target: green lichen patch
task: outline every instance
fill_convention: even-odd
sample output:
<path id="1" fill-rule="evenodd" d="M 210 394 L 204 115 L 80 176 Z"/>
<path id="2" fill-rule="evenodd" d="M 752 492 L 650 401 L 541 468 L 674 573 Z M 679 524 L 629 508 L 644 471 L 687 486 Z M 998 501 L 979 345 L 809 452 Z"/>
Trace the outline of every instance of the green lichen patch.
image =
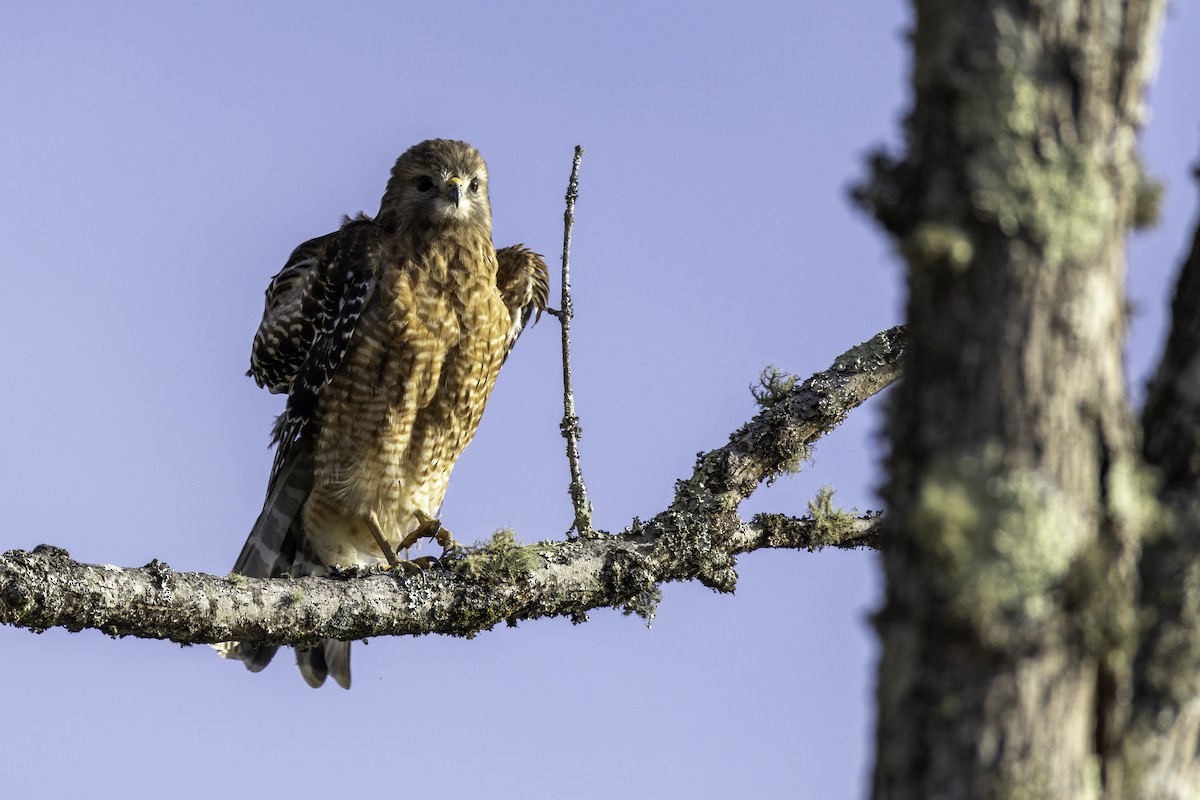
<path id="1" fill-rule="evenodd" d="M 1171 524 L 1169 513 L 1159 500 L 1157 479 L 1154 473 L 1141 462 L 1130 458 L 1122 458 L 1116 462 L 1108 472 L 1106 478 L 1106 492 L 1111 515 L 1120 521 L 1127 535 L 1139 538 L 1154 538 L 1168 530 Z"/>
<path id="2" fill-rule="evenodd" d="M 1155 495 L 1155 481 L 1149 470 L 1139 460 L 1126 456 L 1115 460 L 1104 475 L 1106 512 L 1099 528 L 1096 542 L 1083 551 L 1078 565 L 1073 571 L 1069 599 L 1088 651 L 1102 654 L 1104 666 L 1116 675 L 1126 671 L 1137 649 L 1142 625 L 1134 598 L 1134 561 L 1147 537 L 1153 538 L 1170 523 Z"/>
<path id="3" fill-rule="evenodd" d="M 456 574 L 464 576 L 481 586 L 510 585 L 526 578 L 539 566 L 541 559 L 535 546 L 523 546 L 517 543 L 513 529 L 504 528 L 496 531 L 487 543 L 466 549 L 461 557 L 451 563 Z"/>
<path id="4" fill-rule="evenodd" d="M 853 514 L 833 505 L 834 489 L 828 485 L 823 485 L 815 498 L 807 503 L 809 514 L 813 522 L 811 548 L 819 550 L 827 546 L 834 546 L 840 544 L 849 538 L 848 533 L 857 521 L 857 517 Z"/>
<path id="5" fill-rule="evenodd" d="M 934 588 L 948 609 L 983 639 L 1004 647 L 1053 612 L 1055 595 L 1077 555 L 1072 528 L 1077 524 L 1054 488 L 1036 473 L 1002 468 L 997 446 L 978 454 L 948 459 L 929 470 L 921 486 L 911 522 L 915 544 L 928 555 Z"/>
<path id="6" fill-rule="evenodd" d="M 724 544 L 739 521 L 735 508 L 726 508 L 694 478 L 677 482 L 675 500 L 671 507 L 655 518 L 654 523 L 658 533 L 656 549 L 665 553 L 664 560 L 682 564 L 686 571 L 696 575 L 702 584 L 721 592 L 733 592 L 736 587 L 737 577 L 734 557 Z"/>
<path id="7" fill-rule="evenodd" d="M 964 90 L 956 110 L 956 132 L 964 149 L 971 154 L 966 163 L 970 197 L 977 220 L 994 223 L 1008 236 L 1024 235 L 1041 245 L 1048 266 L 1090 261 L 1106 243 L 1119 210 L 1113 179 L 1101 155 L 1066 124 L 1046 119 L 1042 93 L 1054 90 L 1038 85 L 1036 72 L 1018 58 L 1008 62 L 1001 60 L 993 72 L 980 74 Z M 946 197 L 946 208 L 955 208 L 951 197 Z"/>
<path id="8" fill-rule="evenodd" d="M 910 264 L 927 269 L 940 269 L 955 273 L 963 271 L 969 267 L 974 257 L 974 247 L 970 239 L 962 229 L 953 225 L 942 223 L 926 222 L 920 224 L 900 242 L 901 252 Z"/>

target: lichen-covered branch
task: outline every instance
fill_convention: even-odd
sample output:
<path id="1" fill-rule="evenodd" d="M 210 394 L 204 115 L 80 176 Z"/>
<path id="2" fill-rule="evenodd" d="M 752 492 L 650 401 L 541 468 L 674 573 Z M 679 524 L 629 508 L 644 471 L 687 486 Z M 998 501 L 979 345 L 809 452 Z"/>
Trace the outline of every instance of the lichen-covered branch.
<path id="1" fill-rule="evenodd" d="M 857 517 L 833 510 L 826 493 L 811 506 L 811 519 L 762 514 L 745 524 L 736 513 L 737 503 L 763 482 L 784 473 L 812 442 L 841 422 L 849 411 L 899 377 L 904 331 L 895 327 L 842 355 L 831 368 L 795 387 L 731 436 L 729 444 L 699 457 L 693 477 L 679 482 L 672 506 L 649 521 L 636 520 L 622 535 L 518 545 L 510 531 L 499 531 L 490 542 L 451 562 L 448 570 L 433 569 L 418 577 L 395 574 L 343 575 L 322 578 L 266 579 L 175 572 L 157 561 L 138 569 L 77 563 L 60 549 L 43 545 L 32 552 L 11 551 L 0 557 L 0 622 L 36 630 L 57 627 L 194 643 L 212 643 L 232 640 L 301 645 L 327 638 L 350 640 L 383 635 L 434 633 L 470 636 L 501 623 L 550 616 L 581 618 L 594 608 L 615 608 L 652 617 L 660 583 L 698 579 L 719 590 L 733 589 L 735 555 L 763 548 L 818 549 L 825 546 L 871 546 L 879 521 L 872 515 Z"/>
<path id="2" fill-rule="evenodd" d="M 565 199 L 564 228 L 561 281 L 561 309 L 556 313 L 561 325 L 563 370 L 564 414 L 560 427 L 562 434 L 566 440 L 566 451 L 570 473 L 569 491 L 575 515 L 571 529 L 584 537 L 592 537 L 591 506 L 588 500 L 580 463 L 579 442 L 582 432 L 579 419 L 575 411 L 572 377 L 571 346 L 571 321 L 573 317 L 573 304 L 570 285 L 570 251 L 574 218 L 574 210 L 578 195 L 578 174 L 584 150 L 576 145 Z"/>
<path id="3" fill-rule="evenodd" d="M 759 514 L 740 528 L 733 539 L 735 552 L 740 553 L 769 548 L 802 550 L 816 552 L 828 547 L 840 549 L 878 549 L 883 533 L 883 518 L 877 511 L 855 516 L 842 511 L 837 518 L 797 517 L 780 514 Z"/>

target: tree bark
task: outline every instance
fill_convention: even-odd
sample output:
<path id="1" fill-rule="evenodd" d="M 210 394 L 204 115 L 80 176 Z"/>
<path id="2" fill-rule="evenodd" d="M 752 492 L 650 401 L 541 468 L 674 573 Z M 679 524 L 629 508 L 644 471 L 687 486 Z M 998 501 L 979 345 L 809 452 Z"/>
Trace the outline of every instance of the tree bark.
<path id="1" fill-rule="evenodd" d="M 888 591 L 876 622 L 881 640 L 874 798 L 1117 797 L 1122 785 L 1121 736 L 1127 716 L 1135 623 L 1136 559 L 1144 518 L 1136 500 L 1145 490 L 1123 376 L 1125 234 L 1136 213 L 1141 176 L 1135 144 L 1162 2 L 917 0 L 913 68 L 914 103 L 906 123 L 907 152 L 900 161 L 877 155 L 871 182 L 858 195 L 897 239 L 907 264 L 909 349 L 905 376 L 889 407 L 888 503 L 891 535 L 883 556 Z"/>
<path id="2" fill-rule="evenodd" d="M 1142 418 L 1145 458 L 1159 471 L 1159 499 L 1168 518 L 1164 531 L 1146 544 L 1139 566 L 1142 602 L 1148 624 L 1135 660 L 1132 721 L 1126 749 L 1127 770 L 1146 797 L 1187 800 L 1200 794 L 1200 225 L 1198 221 L 1189 255 L 1181 271 L 1172 306 L 1172 329 L 1157 373 L 1151 384 Z"/>

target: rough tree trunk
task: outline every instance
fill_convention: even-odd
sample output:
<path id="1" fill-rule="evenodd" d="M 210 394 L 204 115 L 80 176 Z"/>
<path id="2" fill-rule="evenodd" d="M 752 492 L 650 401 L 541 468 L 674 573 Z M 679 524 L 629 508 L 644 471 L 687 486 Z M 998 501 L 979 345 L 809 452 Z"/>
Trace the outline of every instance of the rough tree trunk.
<path id="1" fill-rule="evenodd" d="M 1159 494 L 1170 523 L 1160 535 L 1146 544 L 1139 566 L 1143 612 L 1146 628 L 1135 662 L 1132 718 L 1125 749 L 1128 775 L 1138 792 L 1127 796 L 1186 800 L 1200 796 L 1200 222 L 1181 273 L 1172 308 L 1173 325 L 1159 369 L 1152 382 L 1143 415 L 1144 455 L 1160 477 Z"/>
<path id="2" fill-rule="evenodd" d="M 892 396 L 889 425 L 892 450 L 885 493 L 896 541 L 883 552 L 887 599 L 876 620 L 884 648 L 879 670 L 877 751 L 872 791 L 876 798 L 1079 798 L 1120 795 L 1122 735 L 1128 717 L 1136 619 L 1137 556 L 1144 524 L 1139 499 L 1147 493 L 1121 365 L 1125 325 L 1125 241 L 1143 185 L 1135 143 L 1162 2 L 1079 1 L 916 0 L 913 79 L 916 100 L 907 121 L 907 151 L 899 162 L 880 155 L 860 196 L 897 240 L 907 264 L 909 346 L 903 383 Z"/>

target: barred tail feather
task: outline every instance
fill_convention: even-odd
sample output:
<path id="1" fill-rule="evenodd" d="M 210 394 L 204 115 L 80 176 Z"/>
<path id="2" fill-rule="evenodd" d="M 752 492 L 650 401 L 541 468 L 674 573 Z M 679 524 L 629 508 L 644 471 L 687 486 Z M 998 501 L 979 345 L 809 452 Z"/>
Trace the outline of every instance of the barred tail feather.
<path id="1" fill-rule="evenodd" d="M 302 435 L 297 438 L 279 437 L 279 449 L 263 508 L 233 568 L 233 572 L 250 577 L 300 576 L 325 573 L 325 569 L 305 546 L 300 513 L 313 487 L 313 448 L 311 436 Z M 297 649 L 297 661 L 306 682 L 318 688 L 330 673 L 345 689 L 350 686 L 349 643 L 327 639 L 315 648 Z M 280 646 L 238 642 L 226 642 L 214 646 L 223 657 L 241 660 L 249 671 L 259 672 L 270 663 Z"/>
<path id="2" fill-rule="evenodd" d="M 291 574 L 302 549 L 301 511 L 312 490 L 314 462 L 313 444 L 311 436 L 302 436 L 294 440 L 282 440 L 278 442 L 278 452 L 263 508 L 233 568 L 233 572 L 250 577 L 273 577 Z"/>
<path id="3" fill-rule="evenodd" d="M 321 687 L 328 675 L 332 675 L 337 683 L 346 689 L 350 689 L 350 643 L 334 640 L 323 640 L 320 645 L 312 648 L 297 648 L 296 652 L 297 664 L 306 682 L 313 688 Z"/>

